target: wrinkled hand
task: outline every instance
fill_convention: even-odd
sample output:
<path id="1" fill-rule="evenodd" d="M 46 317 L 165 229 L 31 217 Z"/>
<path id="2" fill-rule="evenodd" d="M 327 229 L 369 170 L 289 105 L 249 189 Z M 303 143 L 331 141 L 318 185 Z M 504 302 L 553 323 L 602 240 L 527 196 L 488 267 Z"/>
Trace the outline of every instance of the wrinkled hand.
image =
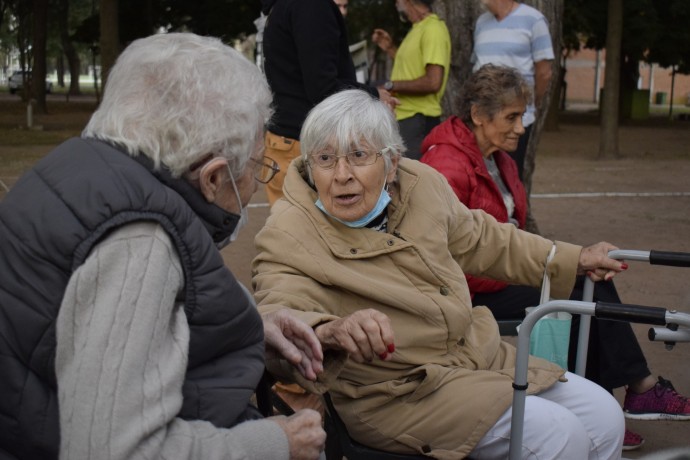
<path id="1" fill-rule="evenodd" d="M 311 327 L 291 314 L 288 309 L 283 309 L 263 315 L 264 331 L 267 357 L 281 356 L 296 367 L 303 376 L 311 381 L 316 380 L 317 375 L 323 371 L 323 353 L 318 338 Z"/>
<path id="2" fill-rule="evenodd" d="M 625 263 L 608 257 L 608 252 L 612 250 L 617 250 L 618 248 L 606 242 L 602 242 L 583 248 L 580 254 L 577 273 L 580 275 L 585 274 L 593 281 L 610 280 L 618 273 L 627 269 L 629 267 Z"/>
<path id="3" fill-rule="evenodd" d="M 316 334 L 324 348 L 330 348 L 346 351 L 353 360 L 360 363 L 372 361 L 377 356 L 383 360 L 390 360 L 395 349 L 394 342 L 394 336 L 390 320 L 385 314 L 373 309 L 367 309 L 358 311 L 346 317 L 319 325 L 316 329 Z"/>
<path id="4" fill-rule="evenodd" d="M 388 32 L 382 29 L 374 29 L 372 36 L 372 41 L 380 48 L 385 52 L 389 51 L 393 45 L 392 39 Z"/>
<path id="5" fill-rule="evenodd" d="M 400 100 L 393 96 L 386 90 L 382 88 L 377 88 L 379 99 L 387 105 L 392 112 L 395 112 L 395 108 L 400 104 Z"/>
<path id="6" fill-rule="evenodd" d="M 290 454 L 290 460 L 316 460 L 325 447 L 326 434 L 322 427 L 320 414 L 312 409 L 303 409 L 298 411 L 293 415 L 289 417 L 282 416 L 270 417 L 269 419 L 279 424 L 286 434 L 289 442 Z"/>

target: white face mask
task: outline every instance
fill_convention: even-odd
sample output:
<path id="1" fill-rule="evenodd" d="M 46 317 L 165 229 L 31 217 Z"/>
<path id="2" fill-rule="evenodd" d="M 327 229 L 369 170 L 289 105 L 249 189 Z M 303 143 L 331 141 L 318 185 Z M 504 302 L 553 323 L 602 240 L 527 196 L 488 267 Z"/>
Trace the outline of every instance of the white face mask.
<path id="1" fill-rule="evenodd" d="M 241 206 L 240 217 L 232 233 L 227 237 L 220 241 L 216 242 L 216 246 L 219 250 L 225 247 L 236 240 L 238 236 L 241 229 L 247 225 L 248 221 L 248 212 L 246 207 L 242 207 L 242 203 L 240 195 L 229 167 L 228 165 L 228 172 L 233 188 L 235 192 L 238 204 Z"/>

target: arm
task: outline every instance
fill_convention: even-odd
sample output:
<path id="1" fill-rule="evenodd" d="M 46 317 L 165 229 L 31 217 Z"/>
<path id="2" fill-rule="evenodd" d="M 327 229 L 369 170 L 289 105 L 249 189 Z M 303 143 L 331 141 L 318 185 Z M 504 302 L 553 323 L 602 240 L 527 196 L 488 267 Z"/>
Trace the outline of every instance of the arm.
<path id="1" fill-rule="evenodd" d="M 372 41 L 384 52 L 392 59 L 394 59 L 397 53 L 397 47 L 394 43 L 389 33 L 382 29 L 374 29 L 372 36 Z"/>
<path id="2" fill-rule="evenodd" d="M 393 93 L 416 94 L 421 95 L 426 94 L 437 93 L 441 88 L 443 81 L 444 70 L 443 66 L 432 64 L 428 64 L 425 68 L 425 74 L 417 79 L 411 80 L 398 80 L 392 81 L 393 86 L 391 90 Z"/>
<path id="3" fill-rule="evenodd" d="M 373 87 L 360 84 L 353 79 L 343 80 L 340 74 L 340 59 L 351 59 L 348 51 L 344 56 L 341 47 L 345 32 L 342 16 L 337 9 L 329 3 L 319 0 L 301 0 L 293 3 L 292 20 L 292 29 L 305 91 L 311 103 L 315 105 L 320 102 L 328 96 L 341 90 L 356 87 L 364 90 L 379 98 L 379 92 Z"/>
<path id="4" fill-rule="evenodd" d="M 549 87 L 552 76 L 552 60 L 542 60 L 535 63 L 535 105 L 537 109 L 541 109 L 542 105 L 542 101 Z"/>
<path id="5" fill-rule="evenodd" d="M 57 321 L 56 375 L 58 380 L 61 438 L 61 458 L 100 458 L 117 459 L 166 457 L 174 458 L 238 459 L 250 456 L 258 458 L 287 459 L 289 449 L 286 434 L 276 422 L 265 420 L 248 422 L 229 429 L 219 429 L 205 421 L 185 421 L 176 417 L 182 403 L 182 385 L 186 371 L 189 330 L 184 312 L 176 297 L 184 282 L 179 259 L 167 235 L 154 223 L 127 226 L 115 232 L 97 246 L 87 260 L 71 277 Z"/>

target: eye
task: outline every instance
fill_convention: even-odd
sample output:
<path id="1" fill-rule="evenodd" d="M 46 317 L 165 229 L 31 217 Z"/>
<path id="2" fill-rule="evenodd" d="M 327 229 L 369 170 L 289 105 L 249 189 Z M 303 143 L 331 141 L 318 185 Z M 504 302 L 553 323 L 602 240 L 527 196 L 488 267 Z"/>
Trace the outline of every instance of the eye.
<path id="1" fill-rule="evenodd" d="M 333 154 L 327 153 L 321 153 L 316 155 L 316 159 L 321 162 L 326 162 L 333 158 L 334 156 Z"/>
<path id="2" fill-rule="evenodd" d="M 369 154 L 365 151 L 361 150 L 357 150 L 350 152 L 351 156 L 355 159 L 363 159 L 367 157 L 368 155 Z"/>

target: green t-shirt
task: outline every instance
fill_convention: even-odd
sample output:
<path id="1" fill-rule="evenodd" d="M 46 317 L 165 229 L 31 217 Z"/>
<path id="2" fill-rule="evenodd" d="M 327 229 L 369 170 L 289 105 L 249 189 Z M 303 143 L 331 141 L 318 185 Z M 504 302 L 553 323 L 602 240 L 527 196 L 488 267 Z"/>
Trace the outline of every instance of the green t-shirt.
<path id="1" fill-rule="evenodd" d="M 401 103 L 396 110 L 396 118 L 400 120 L 408 118 L 418 113 L 428 116 L 441 116 L 441 101 L 446 85 L 448 77 L 450 62 L 451 44 L 448 30 L 444 22 L 435 14 L 431 14 L 419 22 L 414 24 L 402 42 L 396 54 L 390 80 L 413 80 L 423 76 L 426 72 L 426 65 L 433 64 L 443 66 L 444 70 L 443 81 L 440 91 L 434 94 L 419 95 L 395 94 Z"/>

